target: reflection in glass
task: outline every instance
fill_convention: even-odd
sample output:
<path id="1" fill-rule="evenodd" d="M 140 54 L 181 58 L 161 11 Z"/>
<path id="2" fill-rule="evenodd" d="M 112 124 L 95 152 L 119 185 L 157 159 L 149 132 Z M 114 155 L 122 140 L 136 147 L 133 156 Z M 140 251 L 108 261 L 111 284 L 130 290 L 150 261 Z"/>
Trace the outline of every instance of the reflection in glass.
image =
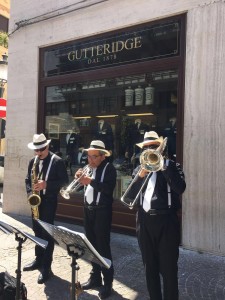
<path id="1" fill-rule="evenodd" d="M 117 77 L 105 80 L 88 81 L 52 86 L 46 88 L 46 100 L 45 133 L 52 140 L 50 149 L 54 152 L 60 152 L 66 163 L 72 176 L 76 168 L 84 166 L 87 158 L 83 151 L 90 143 L 94 139 L 100 139 L 105 143 L 106 149 L 111 151 L 112 155 L 110 158 L 117 169 L 118 173 L 118 178 L 131 175 L 133 169 L 139 162 L 140 148 L 136 147 L 136 143 L 142 142 L 146 131 L 155 130 L 159 135 L 168 136 L 168 155 L 173 158 L 176 156 L 176 129 L 177 107 L 177 89 L 178 75 L 176 70 L 166 70 L 131 76 Z"/>

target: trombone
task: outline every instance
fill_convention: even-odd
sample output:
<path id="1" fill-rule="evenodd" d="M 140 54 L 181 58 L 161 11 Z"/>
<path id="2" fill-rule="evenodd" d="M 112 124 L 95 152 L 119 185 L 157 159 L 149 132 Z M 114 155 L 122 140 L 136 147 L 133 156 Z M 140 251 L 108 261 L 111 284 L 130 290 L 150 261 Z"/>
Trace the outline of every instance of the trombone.
<path id="1" fill-rule="evenodd" d="M 66 187 L 61 188 L 60 193 L 62 197 L 66 199 L 70 199 L 70 194 L 75 191 L 76 191 L 80 188 L 82 184 L 79 181 L 82 177 L 87 176 L 91 176 L 93 169 L 88 165 L 86 165 L 82 170 L 81 176 L 78 178 L 76 178 Z"/>
<path id="2" fill-rule="evenodd" d="M 164 165 L 164 158 L 163 153 L 167 143 L 167 138 L 165 138 L 160 146 L 155 150 L 151 149 L 147 149 L 142 152 L 139 159 L 140 163 L 140 167 L 137 173 L 133 179 L 131 181 L 128 187 L 124 193 L 121 198 L 121 202 L 126 206 L 128 206 L 132 210 L 134 206 L 138 200 L 141 193 L 152 172 L 156 172 L 162 170 Z M 136 181 L 142 169 L 144 169 L 149 172 L 146 177 L 139 190 L 135 198 L 129 197 L 129 194 L 131 189 L 133 185 Z"/>

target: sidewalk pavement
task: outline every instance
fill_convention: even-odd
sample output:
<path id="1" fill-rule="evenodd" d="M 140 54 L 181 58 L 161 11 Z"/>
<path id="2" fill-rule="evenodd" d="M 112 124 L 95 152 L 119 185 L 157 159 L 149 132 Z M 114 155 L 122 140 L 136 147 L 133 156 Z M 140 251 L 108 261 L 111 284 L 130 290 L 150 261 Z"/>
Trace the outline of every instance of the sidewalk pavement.
<path id="1" fill-rule="evenodd" d="M 179 271 L 179 284 L 180 300 L 225 300 L 225 257 L 218 256 L 200 253 L 180 248 Z M 115 277 L 113 285 L 113 294 L 107 299 L 116 300 L 145 300 L 149 299 L 146 287 L 143 267 L 136 237 L 116 233 L 112 233 L 111 240 L 112 252 L 115 271 Z M 54 253 L 54 260 L 52 266 L 54 276 L 45 283 L 41 285 L 37 284 L 37 279 L 40 272 L 36 270 L 31 272 L 22 272 L 21 280 L 27 287 L 29 300 L 70 300 L 71 298 L 69 290 L 71 281 L 71 258 L 64 249 L 56 245 Z M 7 235 L 0 230 L 0 272 L 7 270 L 10 274 L 16 277 L 15 272 L 17 268 L 17 249 L 18 244 L 13 234 Z M 3 214 L 0 207 L 0 220 L 28 233 L 33 234 L 31 227 L 31 219 L 27 217 Z M 27 239 L 22 246 L 22 267 L 34 259 L 34 243 Z M 79 259 L 77 261 L 79 267 L 78 276 L 78 280 L 81 284 L 88 279 L 91 268 L 89 262 Z M 81 300 L 98 299 L 98 290 L 89 290 L 84 292 L 77 297 Z M 82 232 L 84 227 L 56 221 L 55 225 L 59 226 L 63 226 L 75 231 Z"/>

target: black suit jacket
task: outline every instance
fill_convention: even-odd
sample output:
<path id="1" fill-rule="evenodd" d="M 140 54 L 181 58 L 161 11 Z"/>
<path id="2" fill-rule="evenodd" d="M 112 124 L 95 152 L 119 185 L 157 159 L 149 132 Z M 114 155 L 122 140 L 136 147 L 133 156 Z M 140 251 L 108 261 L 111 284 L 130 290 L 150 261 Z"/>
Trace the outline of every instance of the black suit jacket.
<path id="1" fill-rule="evenodd" d="M 98 127 L 98 125 L 94 130 L 94 138 L 98 140 L 100 140 L 105 143 L 105 148 L 108 150 L 114 150 L 114 139 L 111 125 L 108 123 L 106 122 L 105 121 L 101 130 Z"/>
<path id="2" fill-rule="evenodd" d="M 50 197 L 50 198 L 54 197 L 57 198 L 57 194 L 58 194 L 61 187 L 68 184 L 69 181 L 67 171 L 63 159 L 56 155 L 54 155 L 49 173 L 47 180 L 47 186 L 46 191 L 44 197 L 46 198 Z M 34 161 L 35 158 L 32 158 L 29 163 L 28 168 L 27 176 L 26 177 L 25 182 L 27 194 L 30 194 L 32 191 L 32 182 L 31 173 Z M 43 173 L 42 177 L 44 181 L 45 179 L 46 173 L 48 169 L 49 164 L 54 153 L 50 152 L 49 152 L 48 156 L 44 159 L 43 166 Z M 36 171 L 37 176 L 39 172 L 38 168 L 38 164 L 37 162 Z M 43 194 L 43 193 L 39 194 L 42 198 Z"/>

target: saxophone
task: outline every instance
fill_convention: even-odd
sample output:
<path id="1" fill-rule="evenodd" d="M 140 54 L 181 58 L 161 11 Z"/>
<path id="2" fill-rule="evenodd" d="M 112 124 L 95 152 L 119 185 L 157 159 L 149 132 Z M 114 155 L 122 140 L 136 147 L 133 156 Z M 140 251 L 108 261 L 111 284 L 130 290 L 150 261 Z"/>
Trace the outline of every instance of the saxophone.
<path id="1" fill-rule="evenodd" d="M 39 193 L 34 190 L 34 184 L 38 182 L 38 178 L 36 173 L 37 157 L 36 155 L 32 168 L 31 173 L 32 192 L 32 193 L 28 198 L 28 203 L 29 203 L 31 207 L 32 213 L 34 219 L 39 219 L 39 210 L 38 206 L 41 204 L 41 198 L 39 195 Z"/>

